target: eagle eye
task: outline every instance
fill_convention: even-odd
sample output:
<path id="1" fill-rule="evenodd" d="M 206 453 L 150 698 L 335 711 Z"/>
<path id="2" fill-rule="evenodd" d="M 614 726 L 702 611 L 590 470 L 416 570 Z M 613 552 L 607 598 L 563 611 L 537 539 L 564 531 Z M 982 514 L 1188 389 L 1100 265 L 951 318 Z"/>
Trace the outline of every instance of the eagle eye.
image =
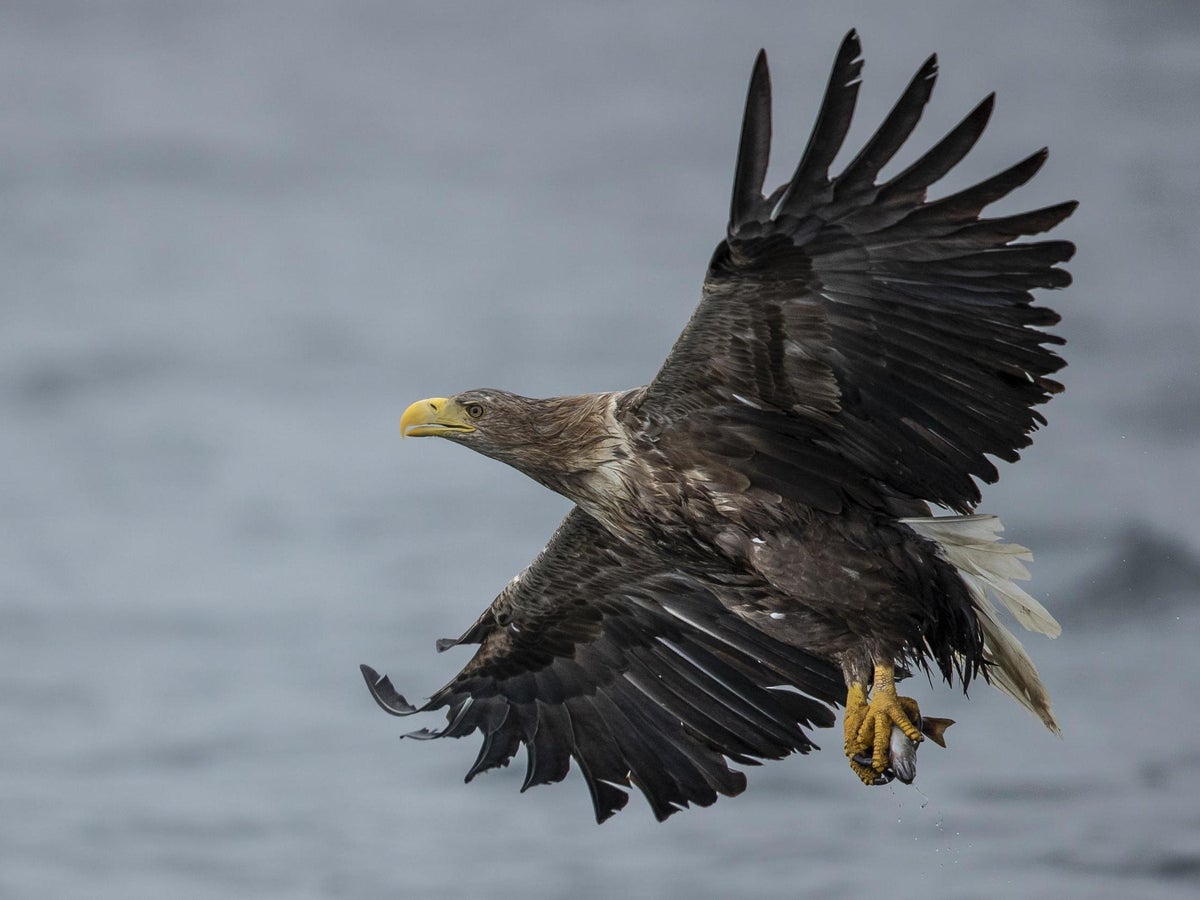
<path id="1" fill-rule="evenodd" d="M 473 419 L 479 419 L 484 413 L 484 407 L 478 403 L 470 403 L 464 408 L 469 417 Z"/>

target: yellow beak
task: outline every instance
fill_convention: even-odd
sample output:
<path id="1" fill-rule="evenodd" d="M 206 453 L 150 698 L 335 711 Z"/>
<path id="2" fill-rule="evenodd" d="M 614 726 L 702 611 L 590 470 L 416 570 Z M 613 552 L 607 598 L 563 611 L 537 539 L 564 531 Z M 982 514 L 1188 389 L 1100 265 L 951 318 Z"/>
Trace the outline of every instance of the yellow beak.
<path id="1" fill-rule="evenodd" d="M 400 421 L 401 437 L 414 436 L 437 436 L 452 433 L 463 433 L 475 431 L 475 427 L 469 423 L 469 418 L 457 403 L 447 398 L 429 398 L 412 404 L 404 412 Z"/>

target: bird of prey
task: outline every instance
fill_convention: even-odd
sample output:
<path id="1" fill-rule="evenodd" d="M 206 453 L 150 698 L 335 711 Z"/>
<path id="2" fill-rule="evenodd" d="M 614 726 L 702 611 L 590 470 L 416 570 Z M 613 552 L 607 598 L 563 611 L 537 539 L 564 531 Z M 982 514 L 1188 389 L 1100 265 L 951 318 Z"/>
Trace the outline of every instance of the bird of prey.
<path id="1" fill-rule="evenodd" d="M 524 744 L 528 763 L 524 787 L 562 780 L 574 760 L 588 786 L 599 822 L 625 806 L 631 785 L 641 789 L 658 819 L 745 789 L 744 766 L 814 748 L 807 729 L 834 725 L 834 706 L 844 704 L 844 753 L 865 785 L 912 779 L 916 745 L 927 736 L 939 741 L 948 721 L 926 717 L 894 684 L 905 672 L 923 671 L 965 688 L 978 676 L 1007 693 L 1058 732 L 1048 694 L 1027 654 L 1000 618 L 1001 605 L 1025 628 L 1054 637 L 1060 630 L 1052 615 L 1013 582 L 1027 577 L 1025 548 L 998 540 L 999 520 L 974 513 L 982 483 L 999 478 L 991 457 L 1013 462 L 1044 418 L 1035 408 L 1060 390 L 1055 311 L 1034 304 L 1032 289 L 1068 286 L 1071 242 L 1020 240 L 1059 225 L 1077 206 L 1070 201 L 1018 214 L 984 217 L 983 209 L 1031 179 L 1047 158 L 1044 149 L 971 187 L 931 201 L 927 190 L 959 163 L 980 137 L 994 106 L 989 95 L 941 140 L 896 175 L 879 177 L 917 124 L 938 75 L 935 55 L 926 60 L 874 134 L 838 174 L 829 173 L 849 128 L 862 70 L 860 38 L 851 30 L 840 46 L 811 136 L 789 181 L 763 196 L 771 133 L 770 80 L 764 53 L 754 63 L 742 125 L 727 232 L 711 257 L 699 306 L 653 380 L 632 390 L 534 400 L 490 387 L 413 403 L 401 416 L 403 435 L 441 437 L 508 464 L 576 504 L 545 548 L 461 637 L 438 646 L 479 645 L 467 666 L 417 710 L 371 667 L 361 669 L 378 704 L 395 716 L 446 708 L 447 725 L 414 737 L 482 735 L 482 747 L 466 778 L 507 763 Z"/>

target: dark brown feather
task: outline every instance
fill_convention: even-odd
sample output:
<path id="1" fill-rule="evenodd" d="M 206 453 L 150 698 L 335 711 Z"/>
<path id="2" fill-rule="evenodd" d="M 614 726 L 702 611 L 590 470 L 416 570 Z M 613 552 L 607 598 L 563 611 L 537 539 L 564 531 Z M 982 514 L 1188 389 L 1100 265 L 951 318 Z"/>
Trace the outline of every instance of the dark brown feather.
<path id="1" fill-rule="evenodd" d="M 1046 376 L 1062 368 L 1062 360 L 1046 346 L 1062 340 L 1036 329 L 1058 320 L 1052 311 L 1033 305 L 1031 289 L 1066 287 L 1070 274 L 1056 267 L 1075 251 L 1069 242 L 1014 243 L 1015 239 L 1051 228 L 1075 209 L 1070 203 L 994 220 L 978 219 L 983 208 L 1028 181 L 1046 160 L 1044 149 L 981 183 L 936 201 L 925 202 L 925 189 L 955 166 L 978 140 L 993 110 L 990 96 L 920 159 L 881 186 L 873 179 L 914 128 L 931 90 L 937 65 L 932 57 L 918 72 L 885 122 L 840 177 L 828 177 L 827 166 L 842 144 L 858 84 L 858 48 L 852 32 L 839 52 L 816 126 L 795 176 L 780 195 L 749 205 L 739 186 L 739 214 L 713 258 L 701 303 L 637 410 L 660 430 L 667 444 L 675 431 L 696 440 L 690 418 L 703 417 L 703 429 L 724 434 L 719 462 L 800 503 L 837 513 L 849 497 L 869 497 L 873 485 L 885 485 L 896 494 L 969 512 L 980 497 L 975 479 L 991 482 L 999 476 L 989 455 L 1013 462 L 1043 419 L 1034 409 L 1055 391 Z M 755 409 L 753 435 L 734 411 L 739 404 Z M 755 170 L 754 164 L 739 157 L 739 169 Z M 741 157 L 758 144 L 742 142 Z"/>
<path id="2" fill-rule="evenodd" d="M 436 646 L 479 645 L 464 669 L 417 710 L 369 666 L 362 671 L 379 706 L 394 715 L 445 709 L 446 727 L 412 733 L 421 740 L 481 733 L 482 745 L 466 779 L 508 763 L 523 745 L 527 752 L 526 787 L 563 780 L 575 759 L 601 822 L 628 803 L 628 787 L 639 787 L 658 818 L 744 790 L 745 775 L 730 768 L 813 748 L 805 728 L 829 726 L 844 687 L 837 661 L 862 659 L 912 664 L 968 684 L 985 666 L 981 625 L 967 587 L 942 552 L 895 517 L 928 515 L 927 500 L 967 512 L 979 498 L 978 483 L 999 477 L 992 458 L 1014 462 L 1043 418 L 1036 408 L 1062 387 L 1049 377 L 1064 365 L 1052 348 L 1063 339 L 1040 330 L 1059 321 L 1054 311 L 1034 304 L 1031 290 L 1066 286 L 1073 245 L 1063 240 L 1019 241 L 1054 227 L 1074 211 L 1074 202 L 991 219 L 979 218 L 986 207 L 1028 181 L 1046 161 L 1044 149 L 967 189 L 927 202 L 926 191 L 961 161 L 983 133 L 994 106 L 990 95 L 940 141 L 892 179 L 877 184 L 880 172 L 911 135 L 932 92 L 937 57 L 927 59 L 877 130 L 839 176 L 828 173 L 848 133 L 859 86 L 862 47 L 852 30 L 838 52 L 813 132 L 790 181 L 763 197 L 771 138 L 770 79 L 764 53 L 757 57 L 746 101 L 726 235 L 712 256 L 701 302 L 651 385 L 624 392 L 536 400 L 488 389 L 457 394 L 452 406 L 474 411 L 442 436 L 513 466 L 578 503 L 542 553 L 462 636 Z"/>
<path id="3" fill-rule="evenodd" d="M 418 711 L 446 708 L 448 725 L 441 732 L 422 730 L 412 736 L 425 738 L 483 733 L 483 746 L 467 777 L 507 763 L 522 743 L 528 751 L 524 788 L 563 779 L 573 757 L 590 787 L 598 821 L 624 806 L 625 794 L 610 784 L 637 784 L 661 819 L 691 803 L 709 805 L 719 793 L 733 795 L 744 789 L 744 777 L 728 768 L 726 757 L 748 763 L 813 748 L 804 728 L 833 724 L 832 704 L 840 700 L 841 673 L 830 663 L 759 632 L 727 608 L 737 604 L 739 588 L 679 572 L 667 561 L 618 540 L 581 510 L 574 510 L 533 565 L 501 594 L 465 639 L 481 645 L 472 661 Z M 368 666 L 363 673 L 382 708 L 404 716 L 416 711 Z M 772 689 L 779 685 L 800 692 L 784 695 Z"/>

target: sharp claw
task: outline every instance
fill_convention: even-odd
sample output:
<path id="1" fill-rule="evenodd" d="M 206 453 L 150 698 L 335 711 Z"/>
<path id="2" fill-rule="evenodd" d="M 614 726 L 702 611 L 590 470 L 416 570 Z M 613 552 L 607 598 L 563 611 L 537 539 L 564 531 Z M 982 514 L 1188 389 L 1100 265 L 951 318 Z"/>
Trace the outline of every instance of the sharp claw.
<path id="1" fill-rule="evenodd" d="M 876 771 L 871 765 L 871 761 L 869 757 L 858 754 L 849 760 L 852 769 L 865 786 L 882 786 L 891 782 L 895 776 L 889 768 L 881 773 Z"/>
<path id="2" fill-rule="evenodd" d="M 883 785 L 897 779 L 910 784 L 916 776 L 915 757 L 917 748 L 926 736 L 944 748 L 944 732 L 954 720 L 922 717 L 916 700 L 896 695 L 890 667 L 877 666 L 874 690 L 868 702 L 866 688 L 855 683 L 849 686 L 844 723 L 846 756 L 853 771 L 865 785 Z"/>

